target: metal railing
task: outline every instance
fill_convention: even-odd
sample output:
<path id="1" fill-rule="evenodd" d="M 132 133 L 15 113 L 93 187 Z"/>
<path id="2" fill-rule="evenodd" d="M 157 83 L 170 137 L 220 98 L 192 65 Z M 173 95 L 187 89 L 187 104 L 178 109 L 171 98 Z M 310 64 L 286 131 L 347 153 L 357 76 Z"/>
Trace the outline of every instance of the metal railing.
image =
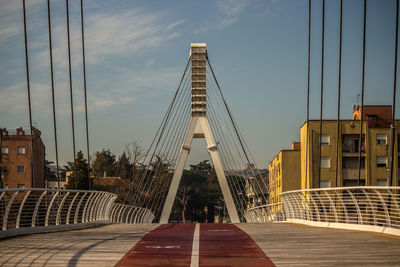
<path id="1" fill-rule="evenodd" d="M 285 215 L 282 207 L 282 203 L 280 202 L 281 203 L 270 204 L 259 206 L 254 207 L 246 210 L 244 214 L 244 216 L 247 222 L 254 223 L 262 223 L 278 221 L 285 221 Z"/>
<path id="2" fill-rule="evenodd" d="M 89 223 L 94 222 L 117 223 L 150 223 L 154 218 L 153 214 L 149 210 L 126 205 L 116 204 L 117 195 L 108 192 L 52 189 L 0 189 L 0 222 L 2 231 L 24 228 L 28 228 L 45 227 Z"/>
<path id="3" fill-rule="evenodd" d="M 300 190 L 286 192 L 279 194 L 283 202 L 274 205 L 283 205 L 279 208 L 275 208 L 273 204 L 253 208 L 246 211 L 245 217 L 248 222 L 267 222 L 281 220 L 281 216 L 276 220 L 274 214 L 278 211 L 284 212 L 284 220 L 288 222 L 304 223 L 309 225 L 329 227 L 373 231 L 386 233 L 400 235 L 400 187 L 366 186 L 359 187 L 350 187 L 328 188 Z"/>
<path id="4" fill-rule="evenodd" d="M 110 222 L 115 223 L 125 223 L 129 224 L 144 223 L 152 223 L 155 217 L 152 212 L 148 209 L 137 207 L 132 206 L 128 205 L 118 204 L 115 203 L 112 208 L 112 210 L 110 216 Z"/>

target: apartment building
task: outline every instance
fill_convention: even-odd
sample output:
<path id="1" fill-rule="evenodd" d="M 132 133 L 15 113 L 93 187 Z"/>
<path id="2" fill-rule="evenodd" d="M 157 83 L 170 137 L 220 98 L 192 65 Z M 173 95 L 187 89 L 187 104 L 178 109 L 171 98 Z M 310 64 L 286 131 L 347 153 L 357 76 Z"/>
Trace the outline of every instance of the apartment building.
<path id="1" fill-rule="evenodd" d="M 359 168 L 360 163 L 360 184 L 371 186 L 383 186 L 388 184 L 388 168 L 390 152 L 389 147 L 391 127 L 390 129 L 392 112 L 391 106 L 364 106 L 361 145 L 361 160 L 359 164 L 360 149 L 359 141 L 360 133 L 360 128 L 361 108 L 355 107 L 353 114 L 353 120 L 339 120 L 339 136 L 337 133 L 337 120 L 322 120 L 322 133 L 319 120 L 312 120 L 304 124 L 301 128 L 301 189 L 325 187 L 358 186 Z M 399 130 L 400 122 L 396 121 L 395 125 L 396 133 L 394 141 L 393 178 L 391 182 L 392 185 L 398 185 L 398 158 Z"/>
<path id="2" fill-rule="evenodd" d="M 277 203 L 281 202 L 279 194 L 286 191 L 296 190 L 300 189 L 300 173 L 301 169 L 300 162 L 300 153 L 301 155 L 300 147 L 300 143 L 292 143 L 292 150 L 284 150 L 280 151 L 277 155 L 269 164 L 269 203 Z"/>
<path id="3" fill-rule="evenodd" d="M 45 147 L 41 139 L 41 132 L 37 129 L 33 127 L 33 135 L 31 136 L 30 131 L 19 128 L 14 131 L 4 129 L 0 129 L 1 133 L 1 172 L 2 183 L 5 188 L 44 188 L 45 186 L 44 176 L 45 162 Z M 34 153 L 32 153 L 32 145 L 33 149 Z"/>

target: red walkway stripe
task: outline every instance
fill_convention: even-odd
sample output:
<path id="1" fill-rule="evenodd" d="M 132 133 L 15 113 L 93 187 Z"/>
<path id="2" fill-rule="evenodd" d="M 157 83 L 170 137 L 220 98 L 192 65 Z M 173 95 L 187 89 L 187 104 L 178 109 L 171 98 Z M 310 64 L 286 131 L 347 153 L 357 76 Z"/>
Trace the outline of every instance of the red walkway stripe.
<path id="1" fill-rule="evenodd" d="M 243 231 L 233 224 L 200 224 L 200 259 L 199 266 L 203 267 L 207 266 L 211 266 L 215 267 L 220 266 L 245 266 L 249 267 L 266 266 L 275 266 L 272 262 L 251 238 L 248 234 Z"/>
<path id="2" fill-rule="evenodd" d="M 190 266 L 190 262 L 191 258 L 193 237 L 195 224 L 166 224 L 158 227 L 143 237 L 119 262 L 115 266 L 121 267 L 124 266 L 139 266 L 143 267 L 148 266 Z"/>

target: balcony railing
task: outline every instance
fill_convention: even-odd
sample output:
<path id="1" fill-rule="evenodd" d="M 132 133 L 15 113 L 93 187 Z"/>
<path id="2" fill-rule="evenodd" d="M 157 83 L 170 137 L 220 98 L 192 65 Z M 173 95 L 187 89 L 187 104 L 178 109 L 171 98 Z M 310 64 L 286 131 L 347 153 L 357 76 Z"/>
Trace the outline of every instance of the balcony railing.
<path id="1" fill-rule="evenodd" d="M 359 145 L 353 144 L 342 144 L 342 153 L 359 153 Z M 362 145 L 361 148 L 361 152 L 365 152 L 365 145 Z"/>
<path id="2" fill-rule="evenodd" d="M 353 180 L 358 179 L 358 169 L 347 168 L 343 168 L 342 170 L 342 174 L 343 180 L 345 180 L 350 179 L 348 180 L 355 179 Z M 365 168 L 361 168 L 363 169 L 360 169 L 360 175 L 361 179 L 365 179 L 366 175 L 365 175 L 366 173 Z"/>

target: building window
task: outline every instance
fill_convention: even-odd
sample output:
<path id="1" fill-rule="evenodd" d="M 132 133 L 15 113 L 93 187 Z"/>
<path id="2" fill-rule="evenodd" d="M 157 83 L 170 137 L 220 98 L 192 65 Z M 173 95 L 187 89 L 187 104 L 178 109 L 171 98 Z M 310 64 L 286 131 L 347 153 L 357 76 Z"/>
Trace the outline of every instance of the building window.
<path id="1" fill-rule="evenodd" d="M 329 188 L 330 186 L 330 180 L 326 180 L 322 179 L 320 181 L 320 188 Z"/>
<path id="2" fill-rule="evenodd" d="M 376 137 L 377 145 L 386 145 L 387 143 L 387 138 L 386 134 L 377 134 Z"/>
<path id="3" fill-rule="evenodd" d="M 8 172 L 8 166 L 7 165 L 3 165 L 2 167 L 1 165 L 1 170 L 3 174 L 7 174 Z"/>
<path id="4" fill-rule="evenodd" d="M 330 136 L 328 135 L 320 135 L 320 144 L 323 145 L 330 145 Z"/>
<path id="5" fill-rule="evenodd" d="M 18 155 L 24 155 L 25 153 L 25 147 L 24 146 L 20 146 L 19 148 L 18 146 Z"/>
<path id="6" fill-rule="evenodd" d="M 17 188 L 25 188 L 25 185 L 23 184 L 19 184 L 18 183 Z"/>
<path id="7" fill-rule="evenodd" d="M 330 158 L 328 157 L 321 157 L 320 161 L 321 163 L 321 168 L 330 168 Z"/>
<path id="8" fill-rule="evenodd" d="M 377 166 L 378 167 L 387 167 L 387 158 L 385 157 L 378 157 L 376 158 Z"/>
<path id="9" fill-rule="evenodd" d="M 18 167 L 17 165 L 17 172 L 20 173 L 24 173 L 25 171 L 24 166 L 23 165 L 19 165 Z"/>
<path id="10" fill-rule="evenodd" d="M 383 179 L 377 179 L 377 185 L 380 186 L 387 186 L 387 179 L 385 178 Z"/>
<path id="11" fill-rule="evenodd" d="M 4 154 L 8 154 L 8 147 L 4 146 L 2 147 L 1 148 L 1 153 Z"/>

